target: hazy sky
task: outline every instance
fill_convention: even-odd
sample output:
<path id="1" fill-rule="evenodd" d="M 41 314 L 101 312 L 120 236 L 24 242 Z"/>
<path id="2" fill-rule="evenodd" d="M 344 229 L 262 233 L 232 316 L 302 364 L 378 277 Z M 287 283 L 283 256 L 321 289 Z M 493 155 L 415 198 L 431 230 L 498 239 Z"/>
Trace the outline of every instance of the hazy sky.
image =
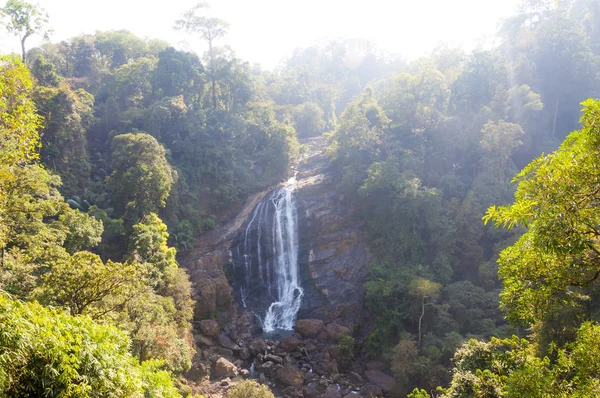
<path id="1" fill-rule="evenodd" d="M 212 0 L 210 14 L 226 20 L 231 24 L 230 34 L 218 43 L 231 45 L 239 57 L 254 63 L 260 63 L 266 68 L 273 68 L 296 48 L 305 47 L 326 38 L 365 38 L 374 41 L 381 49 L 404 55 L 410 59 L 427 54 L 442 40 L 469 50 L 494 34 L 499 20 L 514 13 L 518 0 L 362 0 Z M 196 4 L 198 0 L 153 1 L 149 0 L 38 0 L 37 2 L 49 12 L 53 31 L 52 41 L 60 41 L 82 33 L 93 33 L 97 30 L 127 29 L 142 37 L 161 38 L 177 46 L 188 38 L 183 34 L 172 30 L 173 23 L 183 11 Z M 0 51 L 5 52 L 19 49 L 17 38 L 7 37 L 3 30 L 0 37 Z M 201 43 L 187 40 L 190 48 L 200 53 L 206 50 Z M 38 39 L 31 37 L 29 47 L 39 43 Z"/>

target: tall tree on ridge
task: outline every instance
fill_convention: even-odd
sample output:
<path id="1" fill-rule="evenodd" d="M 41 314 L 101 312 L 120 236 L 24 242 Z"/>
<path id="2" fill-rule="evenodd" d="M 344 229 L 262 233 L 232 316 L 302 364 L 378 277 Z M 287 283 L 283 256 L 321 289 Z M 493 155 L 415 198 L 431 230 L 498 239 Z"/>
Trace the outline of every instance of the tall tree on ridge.
<path id="1" fill-rule="evenodd" d="M 197 5 L 183 14 L 181 19 L 177 20 L 175 24 L 175 29 L 179 30 L 183 30 L 189 33 L 200 34 L 201 37 L 208 42 L 210 62 L 210 70 L 212 97 L 213 109 L 217 107 L 216 91 L 215 62 L 215 55 L 213 49 L 213 41 L 225 36 L 230 25 L 225 21 L 217 18 L 201 16 L 197 15 L 197 11 L 201 9 L 205 9 L 209 7 L 208 3 L 202 2 Z"/>
<path id="2" fill-rule="evenodd" d="M 35 5 L 19 0 L 8 0 L 5 6 L 0 9 L 1 12 L 9 19 L 6 28 L 9 34 L 19 37 L 21 45 L 22 57 L 22 61 L 26 62 L 26 55 L 25 42 L 27 38 L 35 34 L 40 34 L 46 39 L 50 36 L 51 30 L 45 28 L 49 20 L 48 13 L 43 9 Z"/>

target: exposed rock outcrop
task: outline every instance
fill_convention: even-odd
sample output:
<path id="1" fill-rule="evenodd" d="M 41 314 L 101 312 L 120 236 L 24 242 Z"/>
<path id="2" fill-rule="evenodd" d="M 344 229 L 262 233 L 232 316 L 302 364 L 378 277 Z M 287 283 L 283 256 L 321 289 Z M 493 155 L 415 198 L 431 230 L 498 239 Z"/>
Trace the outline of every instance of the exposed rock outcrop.
<path id="1" fill-rule="evenodd" d="M 226 359 L 221 357 L 216 361 L 215 366 L 214 373 L 214 377 L 219 378 L 217 379 L 228 377 L 236 377 L 238 374 L 238 370 L 236 366 L 232 363 Z"/>
<path id="2" fill-rule="evenodd" d="M 291 365 L 287 365 L 278 372 L 278 378 L 281 383 L 286 386 L 295 387 L 302 387 L 304 380 L 304 376 L 302 372 L 296 367 Z"/>
<path id="3" fill-rule="evenodd" d="M 295 327 L 296 333 L 265 337 L 261 332 L 260 314 L 243 307 L 252 303 L 249 294 L 257 294 L 256 302 L 260 301 L 261 287 L 251 285 L 256 273 L 251 274 L 250 284 L 255 290 L 236 288 L 235 294 L 230 287 L 236 274 L 232 268 L 232 248 L 241 241 L 240 237 L 247 229 L 249 218 L 254 214 L 258 204 L 271 194 L 271 189 L 256 193 L 238 208 L 236 215 L 199 239 L 195 249 L 182 262 L 189 270 L 194 287 L 196 343 L 199 351 L 194 359 L 193 376 L 198 379 L 209 373 L 211 367 L 218 388 L 227 388 L 236 382 L 235 376 L 253 377 L 273 387 L 277 397 L 357 397 L 381 394 L 382 390 L 391 391 L 389 376 L 376 373 L 366 377 L 358 365 L 352 367 L 356 374 L 341 374 L 334 346 L 342 336 L 352 334 L 364 307 L 364 283 L 370 258 L 361 229 L 353 220 L 351 208 L 345 204 L 343 196 L 335 190 L 334 178 L 325 155 L 326 142 L 321 136 L 305 142 L 308 146 L 306 158 L 298 167 L 295 195 L 297 202 L 299 244 L 298 257 L 300 284 L 304 294 Z M 262 245 L 260 253 L 265 262 L 273 254 Z"/>
<path id="4" fill-rule="evenodd" d="M 336 183 L 325 152 L 327 144 L 321 136 L 307 140 L 308 156 L 298 168 L 296 195 L 300 210 L 300 252 L 299 265 L 301 281 L 304 291 L 304 301 L 297 318 L 315 318 L 330 322 L 338 319 L 350 326 L 354 326 L 361 315 L 364 302 L 364 292 L 363 287 L 367 272 L 367 265 L 371 258 L 366 246 L 360 226 L 354 221 L 352 209 L 346 204 L 342 195 L 335 188 Z"/>
<path id="5" fill-rule="evenodd" d="M 220 328 L 218 322 L 214 320 L 210 319 L 206 319 L 199 322 L 199 326 L 200 330 L 205 336 L 212 337 L 216 336 L 218 333 Z"/>
<path id="6" fill-rule="evenodd" d="M 195 249 L 190 252 L 182 262 L 189 272 L 194 289 L 193 297 L 196 303 L 194 313 L 195 320 L 198 321 L 215 316 L 229 320 L 234 314 L 234 303 L 229 282 L 225 274 L 225 268 L 232 262 L 231 245 L 251 211 L 267 192 L 259 192 L 253 195 L 238 208 L 237 215 L 217 227 L 203 236 L 196 242 Z"/>
<path id="7" fill-rule="evenodd" d="M 378 370 L 367 370 L 365 373 L 369 381 L 375 385 L 376 385 L 386 392 L 392 392 L 396 386 L 395 380 L 390 376 Z"/>
<path id="8" fill-rule="evenodd" d="M 305 337 L 313 338 L 317 336 L 324 328 L 324 324 L 322 320 L 314 319 L 301 319 L 296 322 L 295 329 L 299 333 Z"/>

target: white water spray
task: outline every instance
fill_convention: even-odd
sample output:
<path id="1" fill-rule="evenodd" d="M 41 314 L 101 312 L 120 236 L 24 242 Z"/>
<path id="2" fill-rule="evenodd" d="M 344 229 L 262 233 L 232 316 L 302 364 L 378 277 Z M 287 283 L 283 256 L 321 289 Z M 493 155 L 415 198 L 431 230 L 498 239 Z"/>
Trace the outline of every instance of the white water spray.
<path id="1" fill-rule="evenodd" d="M 273 300 L 263 314 L 264 307 L 255 313 L 259 319 L 265 332 L 271 332 L 278 329 L 285 330 L 293 330 L 297 314 L 301 304 L 303 292 L 299 282 L 298 255 L 298 215 L 294 196 L 295 178 L 291 178 L 285 186 L 275 191 L 267 198 L 258 204 L 249 218 L 240 245 L 237 249 L 239 260 L 234 262 L 239 272 L 239 289 L 242 305 L 252 308 L 250 295 L 265 294 Z"/>
<path id="2" fill-rule="evenodd" d="M 291 179 L 286 186 L 275 192 L 270 199 L 275 209 L 273 220 L 274 263 L 275 267 L 274 271 L 277 289 L 276 294 L 277 300 L 270 305 L 263 320 L 263 328 L 267 333 L 276 329 L 293 330 L 297 315 L 303 295 L 303 290 L 299 284 L 298 255 L 298 219 L 295 201 L 293 194 L 295 179 Z"/>

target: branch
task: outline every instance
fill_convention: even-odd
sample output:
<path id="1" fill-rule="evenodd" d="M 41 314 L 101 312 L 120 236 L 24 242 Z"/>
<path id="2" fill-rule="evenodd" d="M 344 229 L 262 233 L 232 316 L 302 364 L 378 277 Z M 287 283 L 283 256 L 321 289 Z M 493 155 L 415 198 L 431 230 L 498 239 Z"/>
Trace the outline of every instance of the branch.
<path id="1" fill-rule="evenodd" d="M 576 287 L 582 287 L 586 286 L 590 284 L 596 280 L 600 277 L 600 269 L 598 270 L 597 270 L 594 276 L 590 279 L 583 282 L 571 282 L 570 285 Z"/>

